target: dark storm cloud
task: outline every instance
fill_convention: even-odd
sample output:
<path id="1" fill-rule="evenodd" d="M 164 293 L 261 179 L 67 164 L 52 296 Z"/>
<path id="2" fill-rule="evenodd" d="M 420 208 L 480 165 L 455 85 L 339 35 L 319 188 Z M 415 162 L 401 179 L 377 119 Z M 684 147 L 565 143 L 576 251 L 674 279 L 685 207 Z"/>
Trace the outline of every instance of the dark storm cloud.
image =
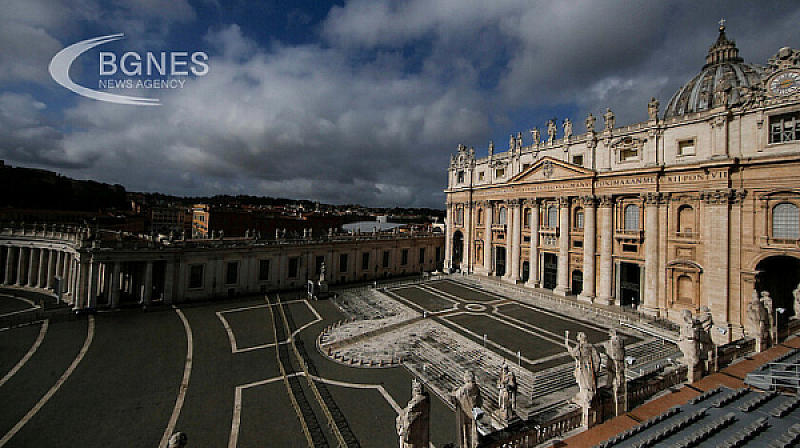
<path id="1" fill-rule="evenodd" d="M 10 161 L 48 167 L 81 166 L 62 173 L 122 184 L 133 190 L 150 190 L 189 195 L 232 193 L 259 194 L 387 206 L 397 205 L 442 207 L 447 165 L 459 142 L 475 147 L 481 157 L 490 138 L 501 148 L 508 135 L 543 125 L 545 119 L 567 110 L 580 133 L 585 115 L 613 108 L 619 126 L 644 120 L 649 97 L 656 96 L 664 108 L 672 93 L 701 69 L 708 48 L 716 38 L 719 18 L 727 18 L 728 33 L 748 62 L 763 63 L 783 45 L 798 46 L 799 7 L 783 2 L 576 2 L 425 0 L 356 0 L 332 9 L 320 25 L 317 43 L 294 45 L 256 35 L 262 31 L 231 24 L 209 30 L 199 44 L 212 54 L 209 75 L 188 80 L 185 89 L 163 92 L 161 108 L 136 108 L 78 99 L 76 106 L 55 110 L 34 92 L 4 92 L 0 108 L 0 154 Z M 2 17 L 3 23 L 24 28 L 25 33 L 0 32 L 0 79 L 38 83 L 53 89 L 42 68 L 57 49 L 77 40 L 69 22 L 75 19 L 75 10 L 36 15 L 31 9 L 45 2 L 24 3 L 12 18 Z M 105 18 L 149 36 L 145 18 L 168 3 L 152 0 L 140 3 L 129 18 L 123 8 L 85 0 L 81 21 Z M 171 25 L 190 26 L 197 14 L 186 2 L 169 3 L 170 13 L 151 34 L 162 38 Z M 302 11 L 287 12 L 287 21 L 304 22 Z"/>

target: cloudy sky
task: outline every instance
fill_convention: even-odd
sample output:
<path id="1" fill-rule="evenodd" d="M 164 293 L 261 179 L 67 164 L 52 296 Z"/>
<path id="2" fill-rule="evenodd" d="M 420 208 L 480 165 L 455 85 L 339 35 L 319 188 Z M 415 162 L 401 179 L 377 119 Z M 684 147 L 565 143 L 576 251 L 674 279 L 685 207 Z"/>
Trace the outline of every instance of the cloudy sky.
<path id="1" fill-rule="evenodd" d="M 474 147 L 482 158 L 490 141 L 505 149 L 509 135 L 522 131 L 527 145 L 532 127 L 544 128 L 548 118 L 573 119 L 578 133 L 589 111 L 598 116 L 609 106 L 617 115 L 617 126 L 645 121 L 648 100 L 654 95 L 664 107 L 678 87 L 698 73 L 718 32 L 718 21 L 724 17 L 728 37 L 735 40 L 746 62 L 763 64 L 782 46 L 800 47 L 800 3 L 783 1 L 719 1 L 421 0 L 267 1 L 219 0 L 4 0 L 0 13 L 0 158 L 10 165 L 45 168 L 71 177 L 123 184 L 129 191 L 154 191 L 177 195 L 254 194 L 376 206 L 422 206 L 443 208 L 447 163 L 459 143 Z M 112 104 L 82 97 L 55 83 L 47 69 L 56 52 L 81 40 L 123 32 L 126 38 L 90 50 L 74 61 L 69 75 L 76 83 L 96 90 L 103 79 L 154 79 L 144 76 L 100 75 L 100 50 L 121 56 L 126 52 L 146 53 L 203 52 L 208 55 L 208 74 L 172 77 L 185 81 L 182 89 L 117 89 L 111 93 L 160 98 L 158 107 Z"/>

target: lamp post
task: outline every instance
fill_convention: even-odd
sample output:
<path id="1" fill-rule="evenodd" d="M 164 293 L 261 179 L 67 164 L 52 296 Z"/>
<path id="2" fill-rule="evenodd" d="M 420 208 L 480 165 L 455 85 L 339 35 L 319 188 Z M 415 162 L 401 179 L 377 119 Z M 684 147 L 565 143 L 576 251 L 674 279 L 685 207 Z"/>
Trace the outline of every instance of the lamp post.
<path id="1" fill-rule="evenodd" d="M 778 314 L 782 314 L 787 310 L 784 308 L 780 307 L 776 307 L 775 310 L 774 324 L 772 329 L 773 336 L 772 341 L 773 339 L 773 344 L 771 345 L 777 345 L 778 341 Z"/>

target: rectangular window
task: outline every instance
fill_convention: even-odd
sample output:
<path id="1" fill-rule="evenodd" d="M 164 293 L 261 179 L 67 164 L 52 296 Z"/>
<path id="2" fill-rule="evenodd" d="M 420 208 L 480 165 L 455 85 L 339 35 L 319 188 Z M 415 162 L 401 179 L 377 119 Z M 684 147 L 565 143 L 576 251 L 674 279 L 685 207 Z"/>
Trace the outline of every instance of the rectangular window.
<path id="1" fill-rule="evenodd" d="M 361 269 L 363 270 L 367 270 L 369 269 L 369 265 L 370 253 L 368 252 L 363 252 L 362 255 L 362 265 Z"/>
<path id="2" fill-rule="evenodd" d="M 419 251 L 419 261 L 420 265 L 423 265 L 425 262 L 425 248 L 420 248 Z"/>
<path id="3" fill-rule="evenodd" d="M 573 242 L 573 246 L 577 248 L 582 248 L 583 246 L 583 241 L 581 240 L 576 240 Z"/>
<path id="4" fill-rule="evenodd" d="M 457 177 L 457 182 L 460 183 L 464 183 L 465 178 L 465 174 L 464 171 L 459 171 Z"/>
<path id="5" fill-rule="evenodd" d="M 225 285 L 234 285 L 238 283 L 238 270 L 239 262 L 228 262 L 226 266 L 226 278 Z"/>
<path id="6" fill-rule="evenodd" d="M 315 263 L 315 274 L 319 274 L 321 271 L 322 264 L 324 263 L 324 256 L 316 256 Z"/>
<path id="7" fill-rule="evenodd" d="M 496 171 L 496 178 L 500 178 L 504 177 L 505 173 L 505 169 L 503 168 L 497 168 Z"/>
<path id="8" fill-rule="evenodd" d="M 623 244 L 622 247 L 623 252 L 632 252 L 634 253 L 638 251 L 638 247 L 637 245 L 627 244 Z"/>
<path id="9" fill-rule="evenodd" d="M 270 272 L 270 260 L 259 260 L 259 278 L 258 276 L 259 281 L 268 281 Z"/>
<path id="10" fill-rule="evenodd" d="M 288 277 L 291 278 L 295 278 L 298 276 L 299 266 L 299 257 L 290 257 L 288 261 Z"/>
<path id="11" fill-rule="evenodd" d="M 579 166 L 583 166 L 584 155 L 574 155 L 572 158 L 572 163 L 575 165 Z"/>
<path id="12" fill-rule="evenodd" d="M 409 250 L 407 249 L 402 249 L 401 256 L 401 265 L 405 266 L 406 265 L 408 264 L 408 260 Z"/>
<path id="13" fill-rule="evenodd" d="M 635 148 L 626 148 L 621 150 L 620 151 L 620 161 L 624 161 L 633 160 L 637 158 L 638 156 L 638 150 Z"/>
<path id="14" fill-rule="evenodd" d="M 478 176 L 480 181 L 484 181 L 485 177 L 485 173 L 480 171 Z"/>
<path id="15" fill-rule="evenodd" d="M 189 289 L 199 289 L 203 287 L 203 283 L 204 265 L 200 264 L 190 264 L 189 267 Z"/>
<path id="16" fill-rule="evenodd" d="M 384 251 L 383 254 L 383 262 L 382 264 L 383 268 L 389 268 L 390 252 L 388 251 Z"/>
<path id="17" fill-rule="evenodd" d="M 529 163 L 524 163 L 522 167 L 522 172 L 526 171 L 527 170 L 531 167 L 531 164 Z"/>
<path id="18" fill-rule="evenodd" d="M 436 251 L 435 255 L 436 261 L 438 264 L 441 260 L 441 247 L 436 247 Z"/>
<path id="19" fill-rule="evenodd" d="M 678 155 L 680 156 L 695 155 L 695 139 L 689 139 L 683 140 L 678 142 Z"/>
<path id="20" fill-rule="evenodd" d="M 339 259 L 339 271 L 343 273 L 347 272 L 348 266 L 347 267 L 348 261 L 348 254 L 340 254 Z"/>
<path id="21" fill-rule="evenodd" d="M 769 117 L 770 128 L 769 143 L 782 143 L 800 140 L 800 112 L 796 112 L 792 113 L 779 115 Z"/>

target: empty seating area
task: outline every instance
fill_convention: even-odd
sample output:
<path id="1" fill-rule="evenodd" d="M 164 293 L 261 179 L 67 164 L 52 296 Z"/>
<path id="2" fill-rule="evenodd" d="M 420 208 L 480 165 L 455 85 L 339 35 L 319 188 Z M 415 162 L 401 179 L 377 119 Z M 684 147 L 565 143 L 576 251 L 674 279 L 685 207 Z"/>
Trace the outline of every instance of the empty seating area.
<path id="1" fill-rule="evenodd" d="M 598 448 L 639 448 L 658 447 L 681 448 L 704 447 L 736 448 L 744 446 L 753 447 L 783 447 L 796 446 L 800 439 L 800 397 L 781 394 L 777 392 L 762 392 L 745 388 L 732 389 L 720 386 L 701 393 L 680 406 L 674 406 L 657 416 L 594 446 Z"/>

